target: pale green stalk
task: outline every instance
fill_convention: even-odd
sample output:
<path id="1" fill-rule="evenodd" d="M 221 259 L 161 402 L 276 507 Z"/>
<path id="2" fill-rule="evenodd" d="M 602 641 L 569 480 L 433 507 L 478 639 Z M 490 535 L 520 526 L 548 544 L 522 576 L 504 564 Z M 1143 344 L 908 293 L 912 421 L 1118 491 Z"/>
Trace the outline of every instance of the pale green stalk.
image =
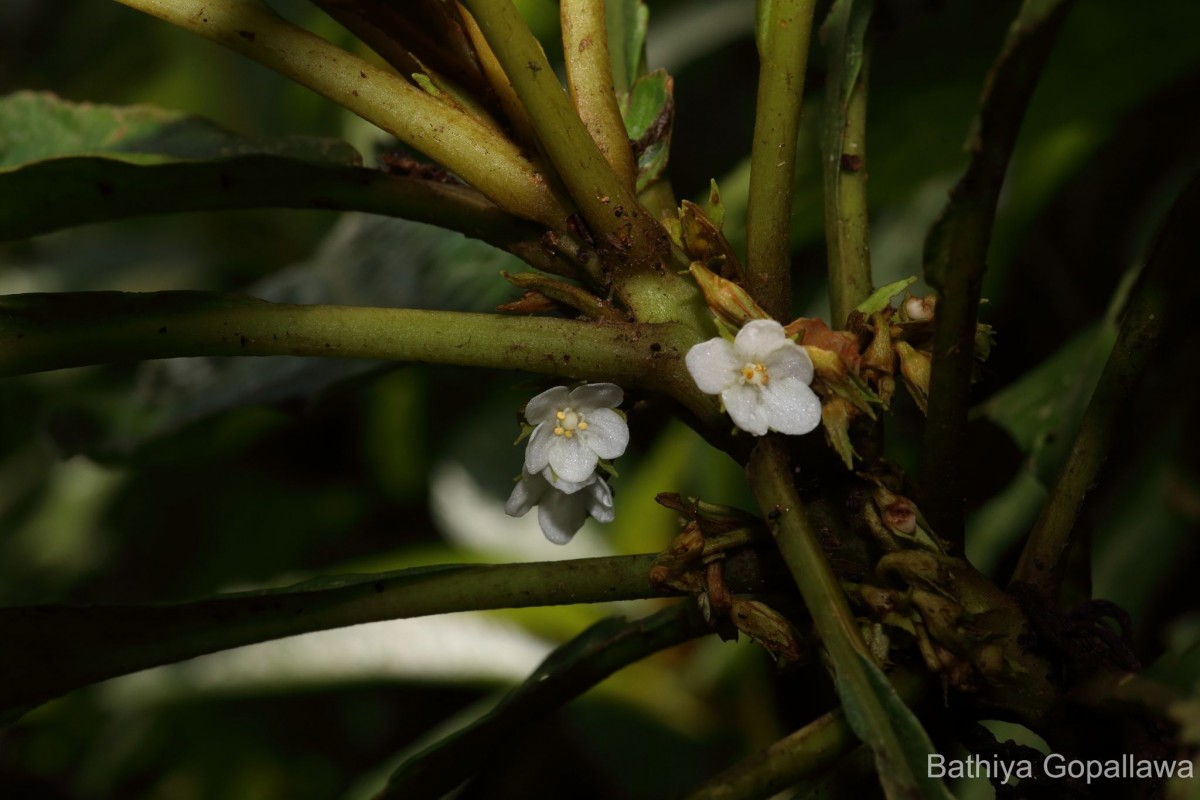
<path id="1" fill-rule="evenodd" d="M 563 90 L 540 45 L 531 33 L 511 0 L 466 0 L 465 4 L 471 12 L 529 114 L 544 149 L 593 234 L 603 244 L 637 262 L 637 269 L 664 268 L 669 256 L 668 240 L 664 231 L 639 205 L 633 192 L 612 170 Z"/>
<path id="2" fill-rule="evenodd" d="M 933 749 L 926 733 L 877 665 L 864 642 L 845 593 L 821 545 L 818 533 L 808 516 L 794 485 L 794 475 L 783 438 L 772 435 L 761 440 L 752 451 L 747 471 L 750 486 L 767 521 L 785 563 L 796 582 L 833 669 L 836 687 L 850 727 L 873 750 L 882 785 L 889 796 L 924 797 L 933 800 L 953 800 L 941 783 L 928 777 L 921 762 Z"/>
<path id="3" fill-rule="evenodd" d="M 320 577 L 288 588 L 217 596 L 201 600 L 167 604 L 91 606 L 44 605 L 0 609 L 0 640 L 5 641 L 6 655 L 0 662 L 0 721 L 12 718 L 28 707 L 89 683 L 226 649 L 311 632 L 372 622 L 475 610 L 606 602 L 673 595 L 677 593 L 649 581 L 656 554 L 499 565 L 442 565 L 375 574 Z M 764 577 L 752 552 L 728 556 L 726 578 L 733 591 L 753 591 L 764 587 Z"/>
<path id="4" fill-rule="evenodd" d="M 617 177 L 630 189 L 634 187 L 637 175 L 637 168 L 622 115 L 616 99 L 608 42 L 605 0 L 561 0 L 560 13 L 565 63 L 570 96 L 580 117 L 592 138 Z"/>
<path id="5" fill-rule="evenodd" d="M 796 147 L 815 0 L 758 0 L 757 39 L 760 61 L 754 137 L 751 151 L 749 201 L 747 213 L 747 244 L 746 287 L 762 307 L 776 319 L 787 323 L 791 318 L 789 236 Z"/>
<path id="6" fill-rule="evenodd" d="M 823 30 L 829 53 L 829 73 L 826 92 L 825 129 L 822 144 L 825 205 L 825 230 L 827 243 L 831 322 L 834 327 L 844 327 L 851 312 L 872 294 L 873 288 L 869 248 L 866 155 L 866 130 L 869 60 L 865 37 L 873 4 L 872 0 L 839 0 L 832 9 Z"/>
<path id="7" fill-rule="evenodd" d="M 451 170 L 504 209 L 552 228 L 563 228 L 568 213 L 549 189 L 545 179 L 513 143 L 454 104 L 442 102 L 391 72 L 371 64 L 290 23 L 256 0 L 117 0 L 122 3 L 199 34 L 251 58 L 326 97 L 385 130 Z"/>

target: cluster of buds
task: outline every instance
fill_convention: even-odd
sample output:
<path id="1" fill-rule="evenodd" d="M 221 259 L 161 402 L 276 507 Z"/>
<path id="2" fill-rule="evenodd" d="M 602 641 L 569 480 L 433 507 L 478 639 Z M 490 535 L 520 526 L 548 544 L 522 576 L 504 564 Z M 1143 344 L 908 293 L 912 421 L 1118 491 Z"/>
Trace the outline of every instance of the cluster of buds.
<path id="1" fill-rule="evenodd" d="M 744 547 L 768 536 L 762 521 L 753 515 L 735 508 L 707 503 L 696 499 L 683 500 L 678 494 L 664 493 L 655 498 L 659 503 L 682 514 L 684 527 L 668 548 L 658 556 L 649 576 L 653 583 L 695 596 L 705 617 L 725 639 L 735 639 L 740 631 L 759 644 L 775 659 L 785 662 L 799 662 L 807 652 L 806 642 L 794 625 L 782 614 L 759 600 L 732 595 L 725 583 L 723 571 L 727 554 L 734 549 Z"/>

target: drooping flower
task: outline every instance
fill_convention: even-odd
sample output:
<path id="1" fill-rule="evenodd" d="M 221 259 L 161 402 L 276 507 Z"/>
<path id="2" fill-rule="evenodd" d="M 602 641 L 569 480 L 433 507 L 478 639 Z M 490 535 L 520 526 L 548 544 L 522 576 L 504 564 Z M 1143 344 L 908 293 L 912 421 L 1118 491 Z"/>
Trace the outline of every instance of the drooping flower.
<path id="1" fill-rule="evenodd" d="M 562 386 L 552 388 L 531 399 L 526 406 L 525 419 L 534 427 L 526 449 L 525 468 L 528 473 L 536 475 L 548 467 L 553 470 L 554 477 L 573 483 L 585 483 L 595 470 L 600 459 L 613 459 L 623 454 L 629 442 L 629 431 L 625 420 L 612 409 L 623 401 L 623 389 L 611 383 L 586 384 L 571 391 Z"/>
<path id="2" fill-rule="evenodd" d="M 814 372 L 813 363 L 805 350 L 787 337 L 781 324 L 772 320 L 753 320 L 741 328 L 732 344 L 720 337 L 693 346 L 685 356 L 686 366 L 700 390 L 708 394 L 719 394 L 728 413 L 737 427 L 758 436 L 771 430 L 793 436 L 813 431 L 821 421 L 821 402 L 810 387 Z"/>
<path id="3" fill-rule="evenodd" d="M 549 479 L 542 473 L 531 473 L 524 471 L 505 506 L 508 516 L 521 517 L 537 505 L 539 524 L 547 539 L 556 544 L 567 544 L 590 516 L 600 522 L 611 522 L 614 518 L 614 512 L 612 492 L 605 481 L 594 473 L 584 482 L 570 482 L 561 478 Z"/>

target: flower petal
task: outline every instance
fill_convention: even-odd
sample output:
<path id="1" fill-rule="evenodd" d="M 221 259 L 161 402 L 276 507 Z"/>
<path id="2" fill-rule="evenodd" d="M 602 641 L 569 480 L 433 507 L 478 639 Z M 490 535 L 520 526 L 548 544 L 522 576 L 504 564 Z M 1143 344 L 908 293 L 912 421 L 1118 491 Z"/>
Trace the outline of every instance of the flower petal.
<path id="1" fill-rule="evenodd" d="M 557 386 L 544 391 L 528 401 L 525 410 L 525 418 L 529 424 L 534 425 L 553 420 L 557 411 L 567 405 L 569 390 L 564 386 Z"/>
<path id="2" fill-rule="evenodd" d="M 753 320 L 742 327 L 736 336 L 733 347 L 737 358 L 748 362 L 766 362 L 769 356 L 789 341 L 781 324 L 773 320 Z"/>
<path id="3" fill-rule="evenodd" d="M 584 502 L 580 502 L 577 495 L 566 495 L 559 492 L 550 492 L 543 499 L 538 510 L 539 524 L 546 538 L 553 543 L 561 545 L 567 544 L 583 525 L 587 517 L 587 512 Z"/>
<path id="4" fill-rule="evenodd" d="M 538 503 L 548 486 L 544 478 L 540 475 L 523 473 L 521 478 L 515 486 L 505 506 L 505 513 L 510 516 L 515 517 L 523 516 Z"/>
<path id="5" fill-rule="evenodd" d="M 696 345 L 689 349 L 685 357 L 685 365 L 699 389 L 706 394 L 719 394 L 737 380 L 738 372 L 742 365 L 735 357 L 733 345 L 718 337 Z"/>
<path id="6" fill-rule="evenodd" d="M 722 400 L 729 415 L 737 427 L 757 436 L 766 435 L 769 426 L 767 409 L 763 403 L 760 390 L 757 386 L 748 384 L 738 384 L 730 387 L 721 393 Z"/>
<path id="7" fill-rule="evenodd" d="M 556 438 L 553 433 L 553 427 L 551 423 L 542 422 L 537 425 L 530 436 L 526 447 L 525 458 L 525 470 L 532 474 L 538 474 L 550 464 L 550 453 Z"/>
<path id="8" fill-rule="evenodd" d="M 772 382 L 787 378 L 797 378 L 806 385 L 811 384 L 814 373 L 814 365 L 806 350 L 802 347 L 788 340 L 785 345 L 773 352 L 764 363 L 768 370 Z"/>
<path id="9" fill-rule="evenodd" d="M 568 481 L 577 482 L 584 482 L 596 468 L 598 457 L 577 435 L 571 438 L 554 436 L 551 431 L 551 436 L 554 440 L 549 450 L 549 465 L 557 476 Z"/>
<path id="10" fill-rule="evenodd" d="M 555 490 L 568 495 L 572 494 L 589 485 L 598 478 L 594 474 L 586 480 L 582 482 L 569 481 L 554 473 L 551 467 L 546 467 L 539 476 L 547 483 L 549 489 Z"/>
<path id="11" fill-rule="evenodd" d="M 595 482 L 588 486 L 584 494 L 588 504 L 587 509 L 588 514 L 599 522 L 606 523 L 613 521 L 615 514 L 611 489 L 603 479 L 598 478 Z"/>
<path id="12" fill-rule="evenodd" d="M 795 377 L 788 376 L 777 380 L 773 379 L 762 391 L 762 403 L 766 411 L 769 426 L 772 430 L 791 435 L 800 435 L 808 433 L 815 429 L 821 422 L 822 410 L 820 400 L 806 383 Z"/>
<path id="13" fill-rule="evenodd" d="M 623 400 L 623 390 L 617 385 L 610 383 L 587 384 L 576 388 L 570 392 L 568 404 L 573 410 L 585 412 L 601 408 L 612 408 L 620 405 Z"/>
<path id="14" fill-rule="evenodd" d="M 619 457 L 624 453 L 630 438 L 628 426 L 624 419 L 613 410 L 606 408 L 599 408 L 586 413 L 587 430 L 577 432 L 576 436 L 582 439 L 583 443 L 599 458 L 612 459 Z"/>

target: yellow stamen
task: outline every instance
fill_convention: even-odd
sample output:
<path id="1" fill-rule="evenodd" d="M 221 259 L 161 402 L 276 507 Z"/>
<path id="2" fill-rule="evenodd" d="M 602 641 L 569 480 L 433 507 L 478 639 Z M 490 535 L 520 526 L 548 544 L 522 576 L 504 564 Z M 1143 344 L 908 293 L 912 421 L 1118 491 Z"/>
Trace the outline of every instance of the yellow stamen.
<path id="1" fill-rule="evenodd" d="M 560 436 L 564 435 L 564 429 L 561 427 L 556 427 L 553 431 L 554 435 Z"/>
<path id="2" fill-rule="evenodd" d="M 755 363 L 745 363 L 741 371 L 743 382 L 764 386 L 768 384 L 770 379 L 769 374 L 765 365 L 757 362 Z"/>
<path id="3" fill-rule="evenodd" d="M 588 423 L 584 422 L 580 422 L 577 426 L 579 430 L 586 430 L 588 427 Z"/>
<path id="4" fill-rule="evenodd" d="M 569 439 L 573 437 L 574 431 L 572 430 L 566 430 L 563 435 L 567 438 Z"/>

